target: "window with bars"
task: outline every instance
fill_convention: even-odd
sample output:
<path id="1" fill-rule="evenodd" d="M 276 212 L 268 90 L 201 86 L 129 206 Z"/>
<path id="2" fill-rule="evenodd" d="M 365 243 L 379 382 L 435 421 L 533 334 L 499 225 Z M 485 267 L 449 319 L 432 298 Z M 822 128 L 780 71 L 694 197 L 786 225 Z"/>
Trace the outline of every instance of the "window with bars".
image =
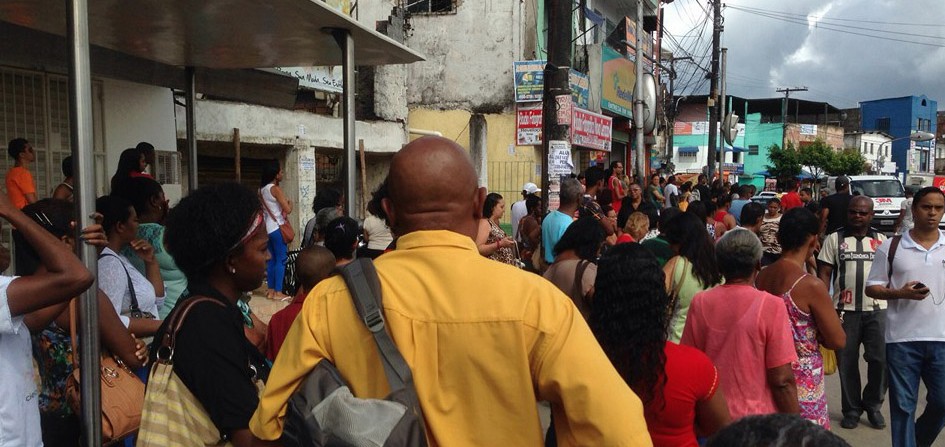
<path id="1" fill-rule="evenodd" d="M 875 130 L 883 131 L 888 133 L 890 128 L 890 117 L 885 117 L 883 118 L 877 118 L 875 122 Z"/>
<path id="2" fill-rule="evenodd" d="M 757 145 L 749 145 L 748 148 L 748 154 L 751 155 L 759 155 L 759 146 Z"/>
<path id="3" fill-rule="evenodd" d="M 406 8 L 409 13 L 416 14 L 435 14 L 456 13 L 456 5 L 455 0 L 406 0 Z"/>

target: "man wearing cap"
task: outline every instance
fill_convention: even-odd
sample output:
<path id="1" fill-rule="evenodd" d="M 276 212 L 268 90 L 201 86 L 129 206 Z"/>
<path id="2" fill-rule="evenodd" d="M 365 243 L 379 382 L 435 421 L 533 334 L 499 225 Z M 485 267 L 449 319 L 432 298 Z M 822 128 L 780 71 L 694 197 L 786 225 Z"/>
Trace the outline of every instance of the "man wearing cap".
<path id="1" fill-rule="evenodd" d="M 520 221 L 527 213 L 526 204 L 526 200 L 529 195 L 535 195 L 542 190 L 540 190 L 535 183 L 528 182 L 524 184 L 521 194 L 523 199 L 512 204 L 511 209 L 511 217 L 512 235 L 514 240 L 519 241 L 518 232 Z"/>
<path id="2" fill-rule="evenodd" d="M 827 235 L 836 231 L 847 224 L 847 214 L 850 201 L 852 197 L 850 193 L 850 181 L 848 177 L 844 176 L 838 176 L 835 181 L 835 185 L 836 193 L 832 194 L 821 200 L 821 227 L 825 229 L 824 234 Z"/>

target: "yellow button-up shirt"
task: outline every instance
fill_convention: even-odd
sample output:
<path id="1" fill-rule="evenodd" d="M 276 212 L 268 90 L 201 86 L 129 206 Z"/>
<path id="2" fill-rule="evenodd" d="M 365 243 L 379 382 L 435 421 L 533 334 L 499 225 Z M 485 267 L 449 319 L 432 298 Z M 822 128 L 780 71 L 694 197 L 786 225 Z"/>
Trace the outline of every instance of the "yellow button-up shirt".
<path id="1" fill-rule="evenodd" d="M 535 401 L 546 400 L 552 403 L 558 440 L 563 445 L 606 446 L 651 446 L 640 401 L 616 372 L 571 301 L 550 283 L 540 277 L 482 257 L 470 237 L 447 231 L 420 231 L 400 237 L 396 250 L 375 260 L 382 289 L 384 312 L 389 332 L 412 371 L 431 446 L 495 445 L 538 446 L 544 442 Z M 342 278 L 336 276 L 317 285 L 306 300 L 281 349 L 249 429 L 259 438 L 273 440 L 281 436 L 287 400 L 317 363 L 325 358 L 333 362 L 358 398 L 382 398 L 390 393 L 374 340 L 361 321 Z"/>

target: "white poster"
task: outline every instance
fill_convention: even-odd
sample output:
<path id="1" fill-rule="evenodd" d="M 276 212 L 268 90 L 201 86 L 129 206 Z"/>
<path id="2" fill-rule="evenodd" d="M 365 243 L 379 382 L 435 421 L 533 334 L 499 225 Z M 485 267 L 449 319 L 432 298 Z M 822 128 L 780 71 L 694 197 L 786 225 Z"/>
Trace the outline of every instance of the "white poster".
<path id="1" fill-rule="evenodd" d="M 573 166 L 571 160 L 571 147 L 569 141 L 559 140 L 553 140 L 549 142 L 549 177 L 556 180 L 563 175 L 568 175 L 572 173 Z"/>

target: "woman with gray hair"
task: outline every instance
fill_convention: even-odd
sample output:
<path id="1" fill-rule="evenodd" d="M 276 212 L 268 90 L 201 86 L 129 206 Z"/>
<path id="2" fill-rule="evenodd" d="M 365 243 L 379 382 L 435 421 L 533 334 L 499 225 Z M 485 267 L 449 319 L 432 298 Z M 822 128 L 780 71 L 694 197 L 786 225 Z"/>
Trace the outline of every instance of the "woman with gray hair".
<path id="1" fill-rule="evenodd" d="M 691 304 L 680 344 L 692 346 L 706 353 L 718 369 L 721 386 L 733 421 L 748 415 L 779 413 L 795 413 L 799 411 L 795 382 L 791 364 L 797 358 L 786 309 L 781 299 L 755 288 L 753 284 L 759 270 L 762 253 L 761 241 L 751 232 L 742 228 L 728 232 L 720 239 L 715 248 L 718 265 L 725 280 L 724 284 L 695 295 Z"/>

